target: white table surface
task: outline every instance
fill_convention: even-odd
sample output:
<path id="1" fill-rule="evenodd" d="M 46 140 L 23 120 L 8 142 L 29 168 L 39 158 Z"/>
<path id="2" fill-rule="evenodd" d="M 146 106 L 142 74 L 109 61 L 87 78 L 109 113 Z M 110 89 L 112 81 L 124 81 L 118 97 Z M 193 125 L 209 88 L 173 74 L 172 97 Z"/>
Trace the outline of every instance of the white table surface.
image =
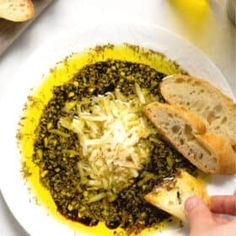
<path id="1" fill-rule="evenodd" d="M 63 28 L 77 27 L 82 30 L 89 26 L 111 22 L 131 23 L 154 24 L 165 28 L 183 37 L 202 50 L 220 69 L 228 81 L 236 97 L 236 33 L 235 28 L 232 23 L 228 20 L 225 7 L 225 0 L 217 1 L 209 0 L 209 7 L 201 6 L 208 0 L 65 0 L 55 0 L 53 4 L 49 7 L 7 51 L 4 55 L 0 57 L 0 87 L 1 89 L 9 78 L 24 62 L 30 53 L 57 33 L 60 33 Z M 28 234 L 24 231 L 11 214 L 4 202 L 0 192 L 0 236 L 27 236 Z M 190 9 L 190 6 L 181 7 L 175 4 L 176 1 L 183 2 L 195 2 L 195 9 Z M 200 18 L 193 17 L 197 14 Z"/>

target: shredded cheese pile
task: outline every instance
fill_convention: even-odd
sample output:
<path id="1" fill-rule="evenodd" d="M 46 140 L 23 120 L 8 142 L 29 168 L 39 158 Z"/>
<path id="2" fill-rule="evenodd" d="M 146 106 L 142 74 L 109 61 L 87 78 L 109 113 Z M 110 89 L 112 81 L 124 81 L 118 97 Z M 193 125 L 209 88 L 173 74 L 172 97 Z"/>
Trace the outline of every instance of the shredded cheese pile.
<path id="1" fill-rule="evenodd" d="M 89 101 L 83 101 L 76 105 L 76 114 L 72 118 L 64 117 L 60 119 L 60 124 L 64 127 L 76 133 L 80 144 L 82 156 L 78 164 L 78 168 L 80 173 L 82 183 L 88 186 L 88 190 L 99 190 L 100 193 L 95 200 L 99 200 L 106 196 L 107 192 L 111 196 L 119 192 L 130 184 L 138 175 L 138 171 L 148 162 L 150 154 L 150 150 L 145 140 L 154 130 L 148 124 L 142 113 L 143 105 L 147 102 L 141 88 L 136 83 L 135 88 L 136 94 L 127 98 L 117 90 L 113 93 L 109 93 L 90 98 Z M 70 109 L 75 105 L 70 105 L 65 109 Z"/>

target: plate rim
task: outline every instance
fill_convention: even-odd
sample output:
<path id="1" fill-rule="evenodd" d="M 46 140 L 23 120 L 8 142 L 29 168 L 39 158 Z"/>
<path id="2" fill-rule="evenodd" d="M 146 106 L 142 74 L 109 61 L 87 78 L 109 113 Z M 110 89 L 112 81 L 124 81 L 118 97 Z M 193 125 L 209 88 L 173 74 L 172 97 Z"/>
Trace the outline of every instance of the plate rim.
<path id="1" fill-rule="evenodd" d="M 180 41 L 184 44 L 185 44 L 194 51 L 197 51 L 200 56 L 210 65 L 219 75 L 222 79 L 225 84 L 226 88 L 233 98 L 233 94 L 231 89 L 227 81 L 222 73 L 218 67 L 209 59 L 207 55 L 194 45 L 192 44 L 188 41 L 177 34 L 174 33 L 164 28 L 155 25 L 147 24 L 132 24 L 126 25 L 128 24 L 117 24 L 119 28 L 120 27 L 124 27 L 123 25 L 127 28 L 131 27 L 132 28 L 136 28 L 136 27 L 145 29 L 145 30 L 153 28 L 156 32 L 159 31 L 166 32 L 167 34 L 172 36 L 173 38 L 177 38 L 180 43 Z M 3 186 L 1 178 L 0 181 L 0 190 L 4 199 L 4 201 L 7 205 L 11 212 L 14 217 L 25 230 L 27 232 L 31 234 L 29 235 L 37 235 L 32 233 L 29 229 L 28 224 L 27 226 L 21 216 L 19 218 L 19 213 L 16 213 L 12 204 L 7 196 L 6 190 Z M 43 52 L 45 47 L 48 43 L 44 43 L 46 44 L 43 44 L 38 48 L 33 51 L 30 56 L 25 62 L 10 79 L 14 80 L 14 79 L 19 72 L 21 74 L 26 64 L 33 58 L 34 58 L 38 51 L 42 50 Z M 101 25 L 97 25 L 99 26 L 93 26 L 84 30 L 85 29 L 77 29 L 78 32 L 74 29 L 67 30 L 68 34 L 71 34 L 71 32 L 75 32 L 79 34 L 83 34 L 87 31 L 90 31 L 99 27 L 101 27 Z M 0 96 L 0 105 L 1 107 L 3 100 L 4 102 L 4 90 L 3 92 Z M 105 24 L 107 25 L 102 25 L 102 27 L 111 27 L 110 24 Z M 8 87 L 9 86 L 4 86 L 5 91 L 7 91 Z M 56 38 L 59 36 L 57 35 L 54 37 Z M 117 27 L 113 25 L 112 25 L 112 27 Z M 65 33 L 61 33 L 62 36 Z M 45 68 L 45 72 L 48 68 Z M 177 62 L 178 64 L 178 59 Z M 0 169 L 1 171 L 1 166 Z"/>

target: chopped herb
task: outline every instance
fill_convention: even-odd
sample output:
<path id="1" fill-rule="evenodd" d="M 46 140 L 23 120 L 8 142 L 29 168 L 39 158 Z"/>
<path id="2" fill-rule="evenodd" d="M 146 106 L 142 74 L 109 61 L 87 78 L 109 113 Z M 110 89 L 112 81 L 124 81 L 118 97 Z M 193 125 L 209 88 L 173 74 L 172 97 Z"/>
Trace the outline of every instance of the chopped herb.
<path id="1" fill-rule="evenodd" d="M 106 61 L 88 65 L 83 68 L 67 83 L 63 85 L 54 87 L 53 93 L 53 97 L 45 107 L 38 126 L 36 130 L 36 137 L 34 145 L 34 154 L 33 158 L 34 162 L 40 169 L 40 176 L 42 184 L 49 190 L 51 195 L 54 200 L 58 210 L 63 216 L 74 221 L 90 226 L 97 225 L 100 221 L 105 223 L 108 228 L 113 229 L 120 227 L 132 232 L 136 232 L 148 227 L 155 225 L 165 219 L 170 218 L 168 214 L 152 206 L 144 201 L 144 195 L 151 191 L 155 185 L 160 184 L 164 179 L 169 178 L 174 175 L 176 168 L 183 167 L 187 168 L 190 172 L 194 172 L 194 167 L 156 134 L 151 134 L 145 141 L 150 151 L 150 159 L 139 172 L 138 177 L 133 180 L 129 186 L 121 190 L 118 194 L 110 192 L 107 194 L 101 191 L 90 189 L 83 183 L 87 181 L 87 177 L 81 175 L 80 167 L 79 163 L 83 162 L 83 154 L 78 139 L 78 135 L 69 128 L 70 122 L 64 119 L 64 126 L 61 125 L 60 120 L 67 112 L 77 108 L 87 112 L 87 102 L 83 103 L 87 98 L 89 100 L 92 96 L 103 95 L 108 92 L 114 92 L 116 88 L 125 96 L 129 96 L 133 94 L 136 88 L 154 96 L 159 102 L 164 102 L 159 90 L 159 85 L 162 79 L 165 75 L 155 70 L 147 65 L 115 60 L 108 60 Z M 81 102 L 80 107 L 76 107 L 78 102 Z"/>

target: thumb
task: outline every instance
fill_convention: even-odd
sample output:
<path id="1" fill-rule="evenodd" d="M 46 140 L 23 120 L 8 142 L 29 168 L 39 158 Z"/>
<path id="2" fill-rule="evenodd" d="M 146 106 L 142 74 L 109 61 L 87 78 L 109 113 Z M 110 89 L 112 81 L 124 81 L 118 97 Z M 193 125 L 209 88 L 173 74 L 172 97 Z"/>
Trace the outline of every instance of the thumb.
<path id="1" fill-rule="evenodd" d="M 187 199 L 185 203 L 185 210 L 188 221 L 189 220 L 191 232 L 198 232 L 200 228 L 201 229 L 210 226 L 214 224 L 214 222 L 212 214 L 206 205 L 200 198 L 196 197 L 191 197 Z"/>

